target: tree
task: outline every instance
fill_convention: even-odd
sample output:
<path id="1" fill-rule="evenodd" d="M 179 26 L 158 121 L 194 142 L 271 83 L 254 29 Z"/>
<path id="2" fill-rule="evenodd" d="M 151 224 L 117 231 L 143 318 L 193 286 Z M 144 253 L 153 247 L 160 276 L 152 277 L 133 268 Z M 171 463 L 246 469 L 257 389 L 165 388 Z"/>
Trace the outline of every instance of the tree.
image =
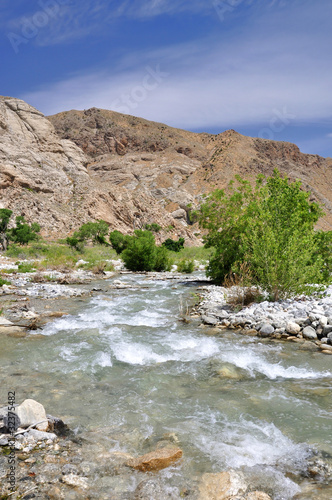
<path id="1" fill-rule="evenodd" d="M 109 245 L 108 244 L 105 238 L 109 230 L 109 227 L 106 221 L 100 220 L 96 222 L 89 222 L 82 225 L 78 231 L 74 233 L 73 237 L 74 237 L 83 242 L 90 240 L 95 244 Z"/>
<path id="2" fill-rule="evenodd" d="M 150 231 L 142 230 L 135 230 L 134 236 L 127 236 L 127 248 L 122 252 L 121 256 L 127 268 L 132 271 L 160 271 L 169 270 L 171 266 L 171 262 L 167 254 L 167 250 L 165 248 L 156 246 L 154 236 Z"/>
<path id="3" fill-rule="evenodd" d="M 8 245 L 8 237 L 7 230 L 10 219 L 12 215 L 12 211 L 8 209 L 0 209 L 0 244 L 4 252 L 5 250 L 6 252 Z"/>
<path id="4" fill-rule="evenodd" d="M 113 248 L 116 252 L 117 254 L 121 254 L 127 247 L 128 243 L 130 237 L 121 233 L 120 231 L 116 230 L 115 230 L 110 233 L 109 238 L 111 244 Z"/>
<path id="5" fill-rule="evenodd" d="M 260 285 L 275 300 L 302 293 L 311 294 L 316 288 L 314 284 L 328 282 L 331 278 L 324 270 L 324 260 L 318 242 L 314 227 L 323 212 L 317 203 L 309 203 L 309 193 L 302 190 L 300 181 L 291 183 L 276 170 L 268 179 L 258 175 L 254 189 L 248 182 L 238 177 L 236 188 L 233 182 L 227 194 L 219 190 L 213 193 L 202 206 L 200 212 L 200 224 L 208 230 L 206 246 L 215 246 L 215 253 L 209 264 L 208 275 L 220 284 L 230 272 L 239 272 L 239 268 L 245 261 L 249 266 L 254 284 Z"/>
<path id="6" fill-rule="evenodd" d="M 178 252 L 184 247 L 184 242 L 185 242 L 184 238 L 181 237 L 177 240 L 179 241 L 176 241 L 170 238 L 167 239 L 161 244 L 169 250 L 171 251 Z"/>
<path id="7" fill-rule="evenodd" d="M 23 216 L 16 216 L 16 226 L 9 231 L 8 234 L 10 240 L 16 243 L 23 245 L 27 244 L 31 241 L 38 240 L 39 238 L 40 227 L 39 224 L 35 223 L 28 224 Z"/>

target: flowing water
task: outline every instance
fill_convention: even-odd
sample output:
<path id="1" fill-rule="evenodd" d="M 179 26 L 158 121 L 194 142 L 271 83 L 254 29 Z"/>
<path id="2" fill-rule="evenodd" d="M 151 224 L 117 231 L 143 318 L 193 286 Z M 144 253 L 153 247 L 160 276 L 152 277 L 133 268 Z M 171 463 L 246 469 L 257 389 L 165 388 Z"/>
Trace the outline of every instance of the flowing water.
<path id="1" fill-rule="evenodd" d="M 51 414 L 61 416 L 77 432 L 89 435 L 96 447 L 91 446 L 89 460 L 98 462 L 99 449 L 123 451 L 136 456 L 156 448 L 160 440 L 171 440 L 181 447 L 184 454 L 182 462 L 159 473 L 159 477 L 172 498 L 179 498 L 183 489 L 193 487 L 204 472 L 218 472 L 232 468 L 243 470 L 257 489 L 268 491 L 275 500 L 290 499 L 300 491 L 299 483 L 313 450 L 322 451 L 327 458 L 332 455 L 332 437 L 329 413 L 331 402 L 331 358 L 315 351 L 306 351 L 291 343 L 277 343 L 239 335 L 231 331 L 216 335 L 194 322 L 187 324 L 179 321 L 179 309 L 191 300 L 195 287 L 179 281 L 152 279 L 144 275 L 129 275 L 124 278 L 134 288 L 101 292 L 89 300 L 73 302 L 72 314 L 47 324 L 42 331 L 23 339 L 3 338 L 1 348 L 1 374 L 5 388 L 16 390 L 19 400 L 30 397 L 40 401 Z M 144 474 L 131 472 L 124 477 L 100 478 L 99 487 L 112 488 L 120 495 L 133 491 Z M 317 483 L 314 495 L 299 498 L 330 498 L 331 490 Z"/>

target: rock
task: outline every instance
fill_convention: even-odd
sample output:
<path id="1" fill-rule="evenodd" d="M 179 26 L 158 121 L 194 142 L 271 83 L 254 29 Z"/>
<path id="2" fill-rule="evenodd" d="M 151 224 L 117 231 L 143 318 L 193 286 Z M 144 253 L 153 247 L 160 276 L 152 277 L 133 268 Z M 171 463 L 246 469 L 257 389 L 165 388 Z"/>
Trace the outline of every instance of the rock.
<path id="1" fill-rule="evenodd" d="M 246 493 L 247 487 L 243 474 L 240 472 L 235 472 L 233 469 L 228 471 L 217 474 L 212 474 L 208 473 L 203 475 L 199 487 L 199 493 L 198 500 L 228 500 L 236 496 L 242 496 Z"/>
<path id="2" fill-rule="evenodd" d="M 187 218 L 187 212 L 183 209 L 179 208 L 181 209 L 179 209 L 175 211 L 171 214 L 174 219 L 181 219 L 186 220 Z"/>
<path id="3" fill-rule="evenodd" d="M 87 489 L 88 487 L 88 483 L 87 478 L 78 476 L 73 474 L 67 474 L 62 477 L 62 482 L 68 485 L 73 487 L 77 487 L 83 489 Z"/>
<path id="4" fill-rule="evenodd" d="M 54 441 L 57 437 L 56 434 L 49 432 L 40 431 L 35 429 L 31 429 L 30 431 L 29 429 L 29 435 L 33 437 L 36 441 L 50 440 Z"/>
<path id="5" fill-rule="evenodd" d="M 218 322 L 216 318 L 212 316 L 201 315 L 203 316 L 201 317 L 203 322 L 208 325 L 216 325 Z"/>
<path id="6" fill-rule="evenodd" d="M 16 412 L 20 420 L 20 427 L 26 428 L 38 422 L 38 425 L 36 425 L 36 429 L 40 431 L 46 431 L 48 428 L 48 421 L 46 415 L 45 409 L 41 404 L 36 401 L 31 399 L 27 399 L 20 405 L 16 408 Z"/>
<path id="7" fill-rule="evenodd" d="M 311 340 L 315 340 L 317 339 L 317 335 L 315 329 L 310 326 L 308 326 L 304 328 L 302 333 L 304 338 Z"/>
<path id="8" fill-rule="evenodd" d="M 26 335 L 26 331 L 25 328 L 18 326 L 15 325 L 10 321 L 0 316 L 0 335 L 5 334 L 11 336 L 22 337 Z"/>
<path id="9" fill-rule="evenodd" d="M 151 471 L 157 471 L 168 467 L 177 461 L 181 458 L 183 453 L 181 449 L 174 447 L 168 448 L 161 448 L 134 459 L 126 461 L 126 465 L 140 471 L 144 472 Z"/>
<path id="10" fill-rule="evenodd" d="M 328 334 L 332 332 L 332 325 L 326 325 L 328 326 L 324 326 L 323 330 L 323 334 L 324 336 L 328 336 Z"/>
<path id="11" fill-rule="evenodd" d="M 301 328 L 299 325 L 294 322 L 289 321 L 286 325 L 286 330 L 289 334 L 296 335 L 300 332 Z"/>
<path id="12" fill-rule="evenodd" d="M 245 496 L 245 500 L 272 500 L 270 496 L 267 494 L 263 492 L 259 491 L 255 491 L 250 493 Z"/>
<path id="13" fill-rule="evenodd" d="M 69 434 L 71 432 L 67 425 L 59 418 L 51 416 L 52 415 L 47 415 L 48 422 L 49 426 L 48 425 L 48 430 L 53 432 L 58 436 L 65 436 Z"/>
<path id="14" fill-rule="evenodd" d="M 325 327 L 326 326 L 328 322 L 328 318 L 324 317 L 326 316 L 322 316 L 319 318 L 319 322 L 322 327 Z"/>
<path id="15" fill-rule="evenodd" d="M 160 483 L 157 480 L 152 479 L 144 481 L 139 484 L 136 489 L 134 499 L 137 500 L 152 500 L 150 499 L 159 500 L 169 500 L 169 496 L 163 489 Z"/>
<path id="16" fill-rule="evenodd" d="M 264 336 L 268 336 L 274 333 L 274 328 L 271 324 L 267 323 L 264 323 L 260 329 L 260 335 L 264 337 Z"/>

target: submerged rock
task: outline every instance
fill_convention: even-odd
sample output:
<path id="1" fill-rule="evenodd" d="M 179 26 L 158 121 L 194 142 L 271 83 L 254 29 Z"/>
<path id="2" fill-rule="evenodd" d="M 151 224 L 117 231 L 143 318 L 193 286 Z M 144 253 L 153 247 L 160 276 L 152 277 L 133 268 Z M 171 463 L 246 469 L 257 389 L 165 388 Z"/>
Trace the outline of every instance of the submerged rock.
<path id="1" fill-rule="evenodd" d="M 243 496 L 246 492 L 248 487 L 245 481 L 244 475 L 240 472 L 237 472 L 233 470 L 228 471 L 215 474 L 206 473 L 202 477 L 199 487 L 199 493 L 198 500 L 228 500 L 236 496 Z"/>
<path id="2" fill-rule="evenodd" d="M 157 450 L 151 452 L 137 458 L 132 459 L 127 461 L 126 465 L 135 469 L 143 472 L 152 471 L 157 471 L 168 467 L 173 464 L 181 458 L 183 453 L 180 448 L 166 447 L 168 448 L 161 448 Z"/>

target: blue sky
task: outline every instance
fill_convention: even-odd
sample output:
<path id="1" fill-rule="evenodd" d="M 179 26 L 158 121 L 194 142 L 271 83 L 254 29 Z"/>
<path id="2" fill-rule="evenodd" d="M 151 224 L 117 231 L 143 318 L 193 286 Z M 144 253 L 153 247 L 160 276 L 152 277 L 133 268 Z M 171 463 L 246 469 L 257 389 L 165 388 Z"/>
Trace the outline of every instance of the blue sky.
<path id="1" fill-rule="evenodd" d="M 123 112 L 194 131 L 217 133 L 232 128 L 243 134 L 293 142 L 304 152 L 332 157 L 332 66 L 331 61 L 332 31 L 332 0 L 131 0 L 29 0 L 3 0 L 0 4 L 0 47 L 2 64 L 0 94 L 24 99 L 47 115 L 70 109 L 87 109 L 93 106 Z"/>

